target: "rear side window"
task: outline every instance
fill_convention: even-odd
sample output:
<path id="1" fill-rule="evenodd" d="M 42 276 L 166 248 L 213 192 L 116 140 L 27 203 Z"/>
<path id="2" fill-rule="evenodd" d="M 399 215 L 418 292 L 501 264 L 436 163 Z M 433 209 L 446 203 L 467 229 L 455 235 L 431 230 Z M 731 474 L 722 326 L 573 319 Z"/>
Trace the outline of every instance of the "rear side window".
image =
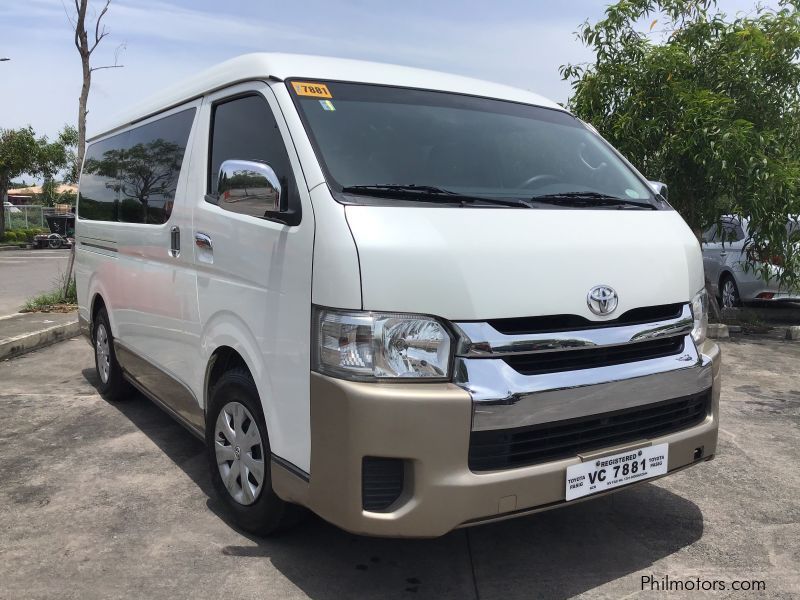
<path id="1" fill-rule="evenodd" d="M 117 215 L 118 184 L 116 175 L 119 158 L 119 147 L 122 141 L 123 134 L 106 139 L 89 145 L 86 152 L 80 183 L 78 205 L 78 214 L 81 219 L 107 221 L 116 221 Z"/>
<path id="2" fill-rule="evenodd" d="M 246 96 L 222 102 L 213 108 L 208 191 L 213 192 L 216 188 L 219 171 L 222 162 L 230 159 L 265 161 L 276 173 L 284 190 L 288 190 L 290 204 L 296 192 L 288 155 L 275 118 L 266 100 L 259 96 Z"/>
<path id="3" fill-rule="evenodd" d="M 163 224 L 169 219 L 174 201 L 179 176 L 195 112 L 192 108 L 133 129 L 89 146 L 81 180 L 78 215 L 85 219 L 147 224 Z M 94 204 L 101 204 L 104 210 L 95 210 Z M 102 193 L 95 190 L 104 189 Z"/>
<path id="4" fill-rule="evenodd" d="M 725 243 L 737 242 L 743 240 L 745 236 L 742 227 L 737 223 L 729 221 L 723 223 L 723 239 Z"/>

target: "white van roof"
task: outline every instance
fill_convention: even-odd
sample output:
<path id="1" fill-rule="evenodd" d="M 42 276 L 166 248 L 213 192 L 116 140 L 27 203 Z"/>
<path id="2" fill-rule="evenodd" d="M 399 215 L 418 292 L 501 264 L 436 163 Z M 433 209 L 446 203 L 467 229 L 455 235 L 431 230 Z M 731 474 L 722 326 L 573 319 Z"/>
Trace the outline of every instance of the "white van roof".
<path id="1" fill-rule="evenodd" d="M 292 54 L 268 53 L 253 53 L 240 56 L 216 65 L 165 89 L 120 115 L 101 129 L 92 132 L 90 139 L 123 127 L 162 111 L 238 82 L 271 78 L 282 80 L 289 78 L 321 79 L 390 85 L 460 93 L 506 100 L 563 110 L 561 106 L 537 94 L 518 88 L 471 78 L 434 71 L 381 63 L 339 58 Z"/>

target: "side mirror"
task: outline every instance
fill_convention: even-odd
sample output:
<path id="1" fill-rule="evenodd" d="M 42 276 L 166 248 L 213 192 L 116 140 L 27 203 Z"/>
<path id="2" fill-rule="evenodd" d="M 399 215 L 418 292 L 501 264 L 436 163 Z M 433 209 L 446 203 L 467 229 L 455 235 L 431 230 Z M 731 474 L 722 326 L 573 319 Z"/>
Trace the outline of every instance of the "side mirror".
<path id="1" fill-rule="evenodd" d="M 272 168 L 266 163 L 244 160 L 226 160 L 221 164 L 214 193 L 207 195 L 206 200 L 232 212 L 257 217 L 264 217 L 266 212 L 279 211 L 282 189 L 277 176 Z"/>
<path id="2" fill-rule="evenodd" d="M 654 192 L 659 195 L 666 200 L 668 199 L 668 186 L 664 183 L 657 181 L 652 181 L 652 179 L 649 183 Z"/>
<path id="3" fill-rule="evenodd" d="M 221 165 L 214 193 L 206 195 L 206 200 L 228 211 L 259 218 L 268 219 L 289 225 L 299 224 L 299 214 L 287 208 L 284 186 L 271 166 L 263 161 L 233 159 L 224 161 Z"/>

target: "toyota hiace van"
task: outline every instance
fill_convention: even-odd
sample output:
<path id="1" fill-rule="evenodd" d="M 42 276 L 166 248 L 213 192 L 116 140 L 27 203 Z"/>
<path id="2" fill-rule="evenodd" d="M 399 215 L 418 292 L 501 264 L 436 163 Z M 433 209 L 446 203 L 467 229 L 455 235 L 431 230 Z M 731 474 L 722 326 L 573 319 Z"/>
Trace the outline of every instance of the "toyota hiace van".
<path id="1" fill-rule="evenodd" d="M 94 349 L 100 393 L 117 400 L 136 388 L 205 441 L 213 483 L 240 527 L 263 535 L 288 524 L 302 505 L 345 530 L 369 535 L 431 537 L 459 528 L 559 507 L 673 473 L 713 457 L 717 447 L 720 351 L 706 336 L 707 312 L 701 252 L 697 239 L 666 199 L 666 186 L 649 182 L 589 126 L 552 101 L 526 91 L 443 73 L 349 60 L 256 53 L 228 61 L 157 95 L 90 137 L 81 175 L 77 216 L 76 271 L 80 322 Z"/>

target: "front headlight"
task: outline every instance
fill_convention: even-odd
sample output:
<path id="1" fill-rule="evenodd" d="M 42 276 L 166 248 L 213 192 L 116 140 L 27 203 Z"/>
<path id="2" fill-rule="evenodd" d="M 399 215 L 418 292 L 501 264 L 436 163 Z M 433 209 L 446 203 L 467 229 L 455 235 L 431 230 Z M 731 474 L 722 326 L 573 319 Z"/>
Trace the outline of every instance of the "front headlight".
<path id="1" fill-rule="evenodd" d="M 362 381 L 387 380 L 404 378 L 449 379 L 452 347 L 450 335 L 444 325 L 434 318 L 420 315 L 363 311 L 350 311 L 316 308 L 314 318 L 314 330 L 312 338 L 314 346 L 313 368 L 318 372 L 346 379 Z"/>
<path id="2" fill-rule="evenodd" d="M 705 288 L 694 296 L 691 301 L 691 309 L 693 317 L 693 329 L 691 334 L 695 344 L 699 346 L 705 341 L 708 327 L 708 298 Z"/>

